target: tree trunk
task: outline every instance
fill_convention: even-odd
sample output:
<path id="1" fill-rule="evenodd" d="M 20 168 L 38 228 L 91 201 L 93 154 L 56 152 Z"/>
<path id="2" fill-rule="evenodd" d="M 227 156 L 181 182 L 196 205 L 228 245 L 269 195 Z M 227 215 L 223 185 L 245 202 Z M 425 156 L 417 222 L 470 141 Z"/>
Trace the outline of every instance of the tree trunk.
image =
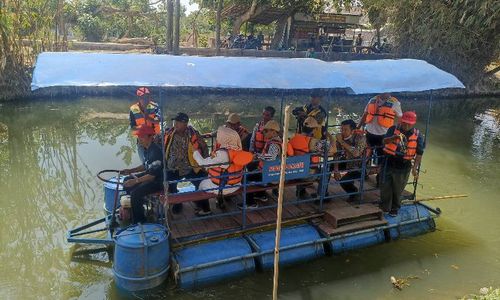
<path id="1" fill-rule="evenodd" d="M 179 54 L 180 33 L 180 11 L 181 7 L 180 4 L 180 0 L 175 0 L 174 13 L 175 17 L 174 18 L 174 27 L 173 38 L 174 36 L 173 45 L 173 52 L 175 55 Z"/>
<path id="2" fill-rule="evenodd" d="M 232 32 L 233 36 L 239 35 L 240 33 L 241 28 L 242 24 L 246 22 L 251 19 L 251 18 L 261 14 L 266 9 L 270 6 L 268 5 L 258 5 L 258 0 L 252 0 L 252 3 L 249 9 L 242 15 L 236 18 L 233 23 L 233 27 Z"/>
<path id="3" fill-rule="evenodd" d="M 275 50 L 280 48 L 283 42 L 285 32 L 288 22 L 288 16 L 283 16 L 285 17 L 282 17 L 278 20 L 276 28 L 275 33 L 271 42 L 270 48 Z"/>
<path id="4" fill-rule="evenodd" d="M 174 8 L 173 4 L 173 0 L 167 0 L 167 19 L 166 44 L 166 48 L 168 53 L 171 53 L 173 49 L 173 8 Z"/>
<path id="5" fill-rule="evenodd" d="M 225 0 L 218 0 L 218 3 L 216 15 L 216 42 L 215 40 L 216 46 L 216 55 L 219 55 L 220 53 L 221 41 L 221 15 L 223 8 L 223 1 Z"/>
<path id="6" fill-rule="evenodd" d="M 376 30 L 377 42 L 380 48 L 381 41 L 380 40 L 380 27 L 378 26 L 377 25 Z"/>

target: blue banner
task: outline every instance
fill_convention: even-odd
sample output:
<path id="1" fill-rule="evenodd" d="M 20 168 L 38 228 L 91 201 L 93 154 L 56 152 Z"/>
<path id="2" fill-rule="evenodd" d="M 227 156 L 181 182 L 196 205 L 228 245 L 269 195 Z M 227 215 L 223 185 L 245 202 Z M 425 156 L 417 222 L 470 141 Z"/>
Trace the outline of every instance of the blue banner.
<path id="1" fill-rule="evenodd" d="M 285 180 L 299 179 L 310 176 L 310 154 L 299 156 L 295 156 L 287 157 L 285 173 Z M 274 161 L 265 161 L 263 166 L 262 173 L 262 183 L 279 182 L 281 160 L 276 160 Z"/>

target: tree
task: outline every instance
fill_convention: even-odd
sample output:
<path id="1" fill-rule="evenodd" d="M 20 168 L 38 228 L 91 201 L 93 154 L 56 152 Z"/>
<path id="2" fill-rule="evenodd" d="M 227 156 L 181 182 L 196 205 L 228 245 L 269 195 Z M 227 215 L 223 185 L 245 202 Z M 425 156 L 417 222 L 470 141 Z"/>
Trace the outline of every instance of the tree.
<path id="1" fill-rule="evenodd" d="M 499 59 L 500 51 L 500 2 L 493 0 L 477 0 L 472 2 L 465 0 L 444 1 L 424 0 L 414 1 L 386 0 L 364 0 L 365 9 L 369 11 L 373 8 L 382 9 L 387 16 L 387 25 L 394 40 L 396 54 L 403 57 L 423 59 L 457 76 L 469 87 L 475 87 L 485 76 L 485 68 L 494 61 Z"/>

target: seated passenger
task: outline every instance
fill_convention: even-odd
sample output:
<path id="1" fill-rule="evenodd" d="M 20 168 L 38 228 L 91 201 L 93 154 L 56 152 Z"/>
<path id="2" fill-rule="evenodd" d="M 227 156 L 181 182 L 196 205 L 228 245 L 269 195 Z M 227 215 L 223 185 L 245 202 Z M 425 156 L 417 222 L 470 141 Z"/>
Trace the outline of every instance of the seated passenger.
<path id="1" fill-rule="evenodd" d="M 211 156 L 207 158 L 203 158 L 199 151 L 194 151 L 193 156 L 197 163 L 208 170 L 209 178 L 202 181 L 199 186 L 199 190 L 206 190 L 211 193 L 223 195 L 232 193 L 239 189 L 242 178 L 242 173 L 245 166 L 252 161 L 252 154 L 242 150 L 241 141 L 237 132 L 229 128 L 222 126 L 218 128 L 216 141 L 220 147 L 213 152 Z M 197 215 L 206 215 L 212 213 L 208 204 L 201 210 L 197 212 Z"/>
<path id="2" fill-rule="evenodd" d="M 143 125 L 133 133 L 138 137 L 138 142 L 144 149 L 144 163 L 136 168 L 120 170 L 120 173 L 125 175 L 132 174 L 124 179 L 124 190 L 131 196 L 132 216 L 132 223 L 142 223 L 146 221 L 143 205 L 144 197 L 149 194 L 155 193 L 163 190 L 163 161 L 162 150 L 157 144 L 153 143 L 155 132 L 154 128 L 146 125 Z"/>
<path id="3" fill-rule="evenodd" d="M 261 121 L 256 124 L 253 129 L 249 147 L 249 151 L 253 153 L 261 153 L 264 147 L 266 141 L 262 132 L 265 124 L 269 121 L 273 119 L 275 112 L 275 108 L 268 106 L 264 108 L 262 113 L 262 117 Z"/>
<path id="4" fill-rule="evenodd" d="M 322 127 L 313 117 L 307 117 L 304 121 L 301 132 L 296 134 L 290 139 L 289 143 L 293 149 L 295 157 L 296 156 L 304 155 L 308 153 L 323 152 L 326 146 L 328 149 L 328 153 L 333 155 L 336 151 L 335 140 L 328 132 L 326 135 L 328 139 L 326 140 L 319 140 L 313 137 L 315 129 Z M 318 169 L 320 161 L 320 155 L 311 155 L 311 162 L 313 165 L 311 168 L 312 173 L 315 173 Z M 308 197 L 304 185 L 298 185 L 296 193 L 298 197 L 303 199 Z"/>
<path id="5" fill-rule="evenodd" d="M 195 150 L 200 150 L 204 156 L 208 156 L 208 147 L 197 131 L 189 125 L 189 117 L 184 113 L 178 113 L 176 117 L 172 119 L 174 122 L 174 126 L 166 131 L 164 139 L 165 147 L 165 157 L 167 169 L 167 181 L 174 181 L 184 179 L 191 179 L 190 181 L 197 190 L 201 180 L 195 180 L 207 176 L 197 164 L 192 155 Z M 172 213 L 179 213 L 182 209 L 182 203 L 177 203 L 172 206 Z M 169 193 L 177 193 L 177 183 L 169 183 Z M 198 208 L 208 207 L 208 202 L 200 201 L 196 203 Z"/>
<path id="6" fill-rule="evenodd" d="M 337 134 L 336 138 L 338 151 L 336 157 L 339 160 L 356 160 L 354 161 L 350 161 L 333 164 L 334 178 L 338 181 L 344 181 L 356 179 L 360 179 L 361 176 L 362 160 L 366 147 L 366 138 L 364 134 L 356 130 L 356 124 L 352 119 L 341 121 L 341 133 Z M 346 193 L 354 193 L 358 192 L 358 188 L 355 187 L 353 180 L 349 182 L 343 182 L 339 184 Z M 358 199 L 359 195 L 353 194 L 348 197 L 352 201 Z M 341 176 L 340 171 L 343 170 L 347 171 L 346 175 Z"/>
<path id="7" fill-rule="evenodd" d="M 267 141 L 265 144 L 263 151 L 259 154 L 255 154 L 255 157 L 260 160 L 258 166 L 261 171 L 265 160 L 266 161 L 272 161 L 280 159 L 281 155 L 282 143 L 282 139 L 280 136 L 281 129 L 279 123 L 273 120 L 269 120 L 263 128 L 264 137 Z M 265 191 L 260 191 L 262 192 L 248 193 L 246 200 L 247 208 L 255 208 L 259 206 L 255 200 L 256 199 L 266 203 L 267 199 L 267 194 Z M 253 174 L 249 174 L 247 179 L 250 181 L 254 181 L 258 182 L 262 181 L 262 173 L 257 173 Z M 243 207 L 242 204 L 238 204 L 239 209 Z M 293 155 L 293 153 L 289 151 L 289 155 Z"/>
<path id="8" fill-rule="evenodd" d="M 225 126 L 230 128 L 237 132 L 240 138 L 242 145 L 242 149 L 248 152 L 251 136 L 249 132 L 241 123 L 240 116 L 236 113 L 231 113 L 228 117 Z"/>

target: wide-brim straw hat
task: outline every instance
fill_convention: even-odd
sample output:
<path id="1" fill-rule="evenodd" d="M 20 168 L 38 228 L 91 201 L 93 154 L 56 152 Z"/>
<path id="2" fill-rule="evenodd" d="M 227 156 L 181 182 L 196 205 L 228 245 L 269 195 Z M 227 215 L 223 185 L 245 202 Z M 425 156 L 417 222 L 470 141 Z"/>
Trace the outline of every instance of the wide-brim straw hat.
<path id="1" fill-rule="evenodd" d="M 281 130 L 280 126 L 278 122 L 274 120 L 270 120 L 264 125 L 263 130 L 273 130 L 279 133 Z"/>

